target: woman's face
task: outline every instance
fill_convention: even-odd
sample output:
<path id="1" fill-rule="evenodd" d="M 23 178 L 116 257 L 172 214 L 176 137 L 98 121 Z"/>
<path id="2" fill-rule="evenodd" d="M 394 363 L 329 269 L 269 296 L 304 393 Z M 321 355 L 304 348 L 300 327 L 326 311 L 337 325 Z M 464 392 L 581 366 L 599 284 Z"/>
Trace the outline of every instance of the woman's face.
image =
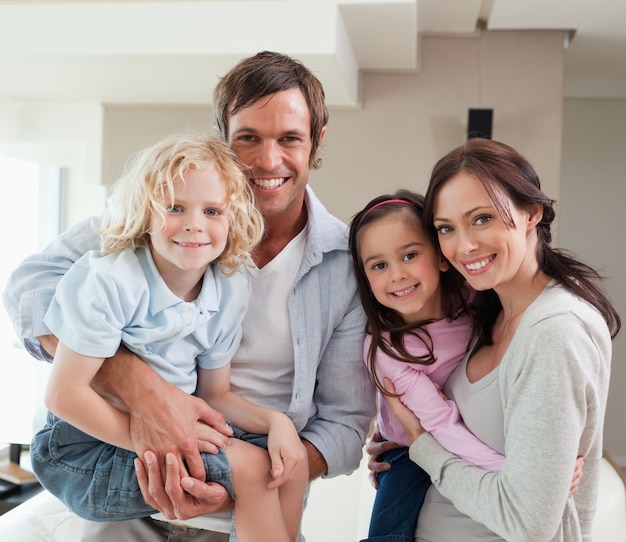
<path id="1" fill-rule="evenodd" d="M 450 179 L 440 188 L 435 200 L 433 218 L 434 225 L 437 230 L 441 249 L 444 255 L 459 271 L 476 290 L 497 289 L 508 284 L 514 285 L 525 278 L 532 279 L 537 269 L 537 260 L 535 255 L 536 237 L 535 227 L 541 216 L 532 215 L 527 211 L 516 208 L 506 194 L 501 190 L 502 201 L 509 207 L 515 226 L 511 228 L 501 217 L 482 183 L 473 175 L 461 172 Z"/>

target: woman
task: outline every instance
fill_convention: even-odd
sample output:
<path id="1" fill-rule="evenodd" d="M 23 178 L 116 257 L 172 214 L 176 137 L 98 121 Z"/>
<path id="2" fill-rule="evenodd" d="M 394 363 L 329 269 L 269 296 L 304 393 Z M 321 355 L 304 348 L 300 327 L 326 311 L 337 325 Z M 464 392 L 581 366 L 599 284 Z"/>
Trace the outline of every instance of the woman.
<path id="1" fill-rule="evenodd" d="M 596 502 L 602 446 L 603 423 L 609 384 L 612 339 L 621 327 L 620 317 L 598 285 L 599 273 L 562 251 L 551 248 L 550 226 L 555 216 L 553 202 L 541 191 L 539 180 L 531 165 L 511 147 L 491 140 L 472 139 L 440 160 L 433 170 L 425 202 L 425 224 L 434 225 L 442 253 L 477 292 L 478 313 L 481 329 L 464 360 L 450 377 L 443 393 L 456 402 L 470 431 L 507 457 L 501 473 L 485 471 L 448 452 L 420 426 L 419 420 L 396 399 L 392 406 L 410 438 L 410 458 L 427 471 L 433 481 L 420 514 L 416 534 L 417 541 L 576 541 L 589 540 Z M 572 472 L 578 455 L 585 457 L 585 472 L 576 494 L 569 496 Z"/>

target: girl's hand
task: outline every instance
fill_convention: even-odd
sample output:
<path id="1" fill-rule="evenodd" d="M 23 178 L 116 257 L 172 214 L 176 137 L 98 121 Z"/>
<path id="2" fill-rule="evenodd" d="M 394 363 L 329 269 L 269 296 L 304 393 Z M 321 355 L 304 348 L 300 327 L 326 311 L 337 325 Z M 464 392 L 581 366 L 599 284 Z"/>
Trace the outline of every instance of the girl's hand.
<path id="1" fill-rule="evenodd" d="M 394 416 L 400 421 L 408 437 L 411 442 L 415 441 L 419 436 L 426 432 L 422 426 L 420 421 L 411 410 L 404 405 L 398 397 L 392 396 L 387 396 L 386 399 Z M 388 378 L 384 378 L 384 386 L 385 390 L 393 394 L 397 393 L 393 384 Z"/>
<path id="2" fill-rule="evenodd" d="M 268 484 L 268 488 L 274 488 L 278 487 L 288 480 L 292 479 L 295 471 L 302 462 L 307 462 L 307 454 L 306 449 L 299 436 L 291 420 L 283 414 L 278 412 L 273 416 L 268 435 L 268 451 L 271 463 L 271 470 L 270 474 L 272 479 Z"/>

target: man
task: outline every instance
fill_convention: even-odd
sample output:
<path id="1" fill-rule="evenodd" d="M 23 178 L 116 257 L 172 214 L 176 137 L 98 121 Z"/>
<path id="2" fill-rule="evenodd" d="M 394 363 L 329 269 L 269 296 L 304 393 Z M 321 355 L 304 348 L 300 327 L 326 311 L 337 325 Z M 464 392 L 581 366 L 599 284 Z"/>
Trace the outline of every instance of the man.
<path id="1" fill-rule="evenodd" d="M 348 473 L 358 467 L 365 435 L 375 411 L 374 395 L 361 358 L 365 321 L 352 274 L 345 225 L 328 213 L 307 185 L 310 169 L 320 167 L 318 153 L 325 134 L 328 117 L 322 85 L 312 73 L 298 61 L 277 53 L 263 52 L 240 62 L 219 82 L 214 93 L 215 120 L 222 138 L 231 146 L 246 169 L 266 224 L 266 234 L 251 256 L 255 265 L 249 269 L 251 292 L 248 313 L 244 321 L 242 343 L 232 362 L 232 390 L 250 400 L 284 412 L 291 418 L 308 451 L 310 479 Z M 130 413 L 133 442 L 140 459 L 136 464 L 139 482 L 146 501 L 170 518 L 184 519 L 229 508 L 231 504 L 223 487 L 202 482 L 204 469 L 198 453 L 207 432 L 223 427 L 223 418 L 200 400 L 171 387 L 133 355 L 123 349 L 104 364 L 93 386 Z M 35 356 L 49 360 L 57 345 L 42 320 L 59 278 L 82 253 L 98 246 L 97 238 L 86 221 L 69 230 L 42 253 L 28 258 L 12 275 L 3 301 L 28 350 Z M 166 540 L 168 536 L 181 536 L 176 540 L 213 541 L 225 537 L 150 519 L 116 523 L 88 524 L 83 537 L 94 540 Z M 192 476 L 181 478 L 183 460 Z"/>

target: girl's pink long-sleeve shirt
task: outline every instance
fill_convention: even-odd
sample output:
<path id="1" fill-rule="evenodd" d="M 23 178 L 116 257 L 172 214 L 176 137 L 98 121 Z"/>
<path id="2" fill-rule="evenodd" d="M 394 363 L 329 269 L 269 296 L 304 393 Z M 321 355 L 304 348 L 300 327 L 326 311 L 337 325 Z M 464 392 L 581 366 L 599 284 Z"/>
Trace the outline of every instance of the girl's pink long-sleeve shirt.
<path id="1" fill-rule="evenodd" d="M 392 358 L 378 348 L 376 360 L 376 373 L 381 383 L 386 376 L 393 382 L 397 393 L 401 395 L 401 401 L 419 417 L 422 425 L 444 448 L 465 460 L 487 470 L 500 471 L 505 457 L 488 446 L 467 429 L 454 402 L 443 398 L 433 383 L 438 384 L 442 389 L 450 375 L 466 354 L 472 331 L 472 324 L 469 316 L 462 316 L 454 320 L 443 319 L 423 326 L 430 335 L 437 361 L 430 365 L 426 365 L 402 362 Z M 383 394 L 379 393 L 379 406 L 378 427 L 381 433 L 387 440 L 407 446 L 411 445 L 402 426 L 394 417 Z M 407 333 L 404 338 L 406 349 L 414 354 L 426 353 L 426 348 L 422 341 Z M 364 347 L 364 359 L 367 360 L 372 335 L 366 335 Z"/>

